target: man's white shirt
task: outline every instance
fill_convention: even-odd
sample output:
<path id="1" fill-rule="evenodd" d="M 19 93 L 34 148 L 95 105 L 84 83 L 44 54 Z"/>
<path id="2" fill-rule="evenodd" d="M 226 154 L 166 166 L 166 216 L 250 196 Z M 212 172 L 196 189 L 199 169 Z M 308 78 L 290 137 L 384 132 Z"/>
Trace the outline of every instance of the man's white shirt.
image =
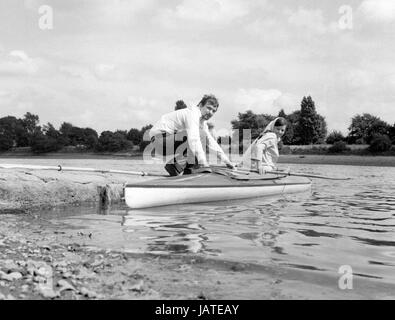
<path id="1" fill-rule="evenodd" d="M 150 137 L 164 134 L 162 133 L 172 134 L 185 132 L 187 136 L 189 148 L 196 157 L 200 164 L 207 165 L 206 155 L 202 145 L 201 139 L 207 138 L 207 144 L 210 150 L 216 152 L 219 158 L 226 161 L 228 159 L 224 152 L 212 136 L 209 131 L 206 121 L 201 120 L 201 112 L 199 107 L 195 106 L 174 111 L 163 115 L 160 119 L 151 129 L 149 133 Z"/>

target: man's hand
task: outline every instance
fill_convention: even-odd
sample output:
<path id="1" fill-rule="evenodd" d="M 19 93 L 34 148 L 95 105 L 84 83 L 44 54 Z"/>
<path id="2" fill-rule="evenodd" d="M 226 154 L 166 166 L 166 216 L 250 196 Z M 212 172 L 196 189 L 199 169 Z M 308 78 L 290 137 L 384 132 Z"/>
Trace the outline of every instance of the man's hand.
<path id="1" fill-rule="evenodd" d="M 236 168 L 236 164 L 233 163 L 229 161 L 229 162 L 226 163 L 227 168 L 234 169 Z"/>

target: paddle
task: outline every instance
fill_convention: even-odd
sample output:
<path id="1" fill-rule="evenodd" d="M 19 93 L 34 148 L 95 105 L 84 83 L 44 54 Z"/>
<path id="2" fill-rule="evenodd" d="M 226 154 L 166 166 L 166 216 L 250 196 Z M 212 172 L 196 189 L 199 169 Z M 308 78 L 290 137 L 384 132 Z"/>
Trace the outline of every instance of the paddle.
<path id="1" fill-rule="evenodd" d="M 332 180 L 349 180 L 352 178 L 344 178 L 330 177 L 326 176 L 309 174 L 299 173 L 295 173 L 283 171 L 275 170 L 266 170 L 265 173 L 269 174 L 273 174 L 285 176 L 296 176 L 312 178 L 316 178 Z M 252 170 L 241 168 L 236 167 L 235 169 L 227 169 L 229 170 L 236 172 L 240 172 L 247 175 L 251 172 L 255 173 L 259 173 L 259 171 L 257 170 Z M 215 166 L 215 165 L 211 167 L 217 168 L 226 169 L 228 168 L 221 166 Z"/>
<path id="2" fill-rule="evenodd" d="M 330 177 L 318 175 L 308 174 L 298 173 L 294 173 L 283 171 L 272 171 L 266 170 L 265 173 L 270 174 L 282 175 L 294 176 L 304 177 L 313 178 L 325 179 L 332 180 L 349 180 L 352 178 L 344 178 Z M 252 172 L 256 172 L 258 171 L 254 171 Z"/>
<path id="3" fill-rule="evenodd" d="M 106 173 L 127 174 L 131 175 L 150 176 L 160 176 L 162 177 L 166 175 L 160 174 L 152 173 L 141 171 L 137 171 L 115 170 L 107 170 L 91 168 L 75 167 L 64 167 L 60 165 L 56 166 L 50 166 L 30 165 L 8 164 L 0 164 L 0 168 L 7 169 L 22 169 L 45 170 L 68 171 L 92 172 Z"/>

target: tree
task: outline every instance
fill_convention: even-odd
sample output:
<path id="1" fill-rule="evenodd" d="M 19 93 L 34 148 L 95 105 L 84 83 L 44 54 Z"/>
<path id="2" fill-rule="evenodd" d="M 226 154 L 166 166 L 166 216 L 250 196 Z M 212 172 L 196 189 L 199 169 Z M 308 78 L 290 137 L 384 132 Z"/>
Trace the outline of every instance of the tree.
<path id="1" fill-rule="evenodd" d="M 97 147 L 99 151 L 106 151 L 115 152 L 127 149 L 129 146 L 130 148 L 130 142 L 126 139 L 125 135 L 120 132 L 117 132 L 106 131 L 102 132 L 98 140 L 98 145 Z"/>
<path id="2" fill-rule="evenodd" d="M 49 137 L 51 137 L 58 140 L 61 135 L 59 131 L 55 129 L 53 125 L 52 124 L 48 122 L 48 124 L 43 126 L 42 130 L 45 135 Z"/>
<path id="3" fill-rule="evenodd" d="M 71 123 L 63 122 L 61 125 L 59 130 L 61 134 L 65 140 L 65 145 L 72 145 L 72 134 L 73 126 Z"/>
<path id="4" fill-rule="evenodd" d="M 65 145 L 75 146 L 82 145 L 89 149 L 95 149 L 98 143 L 98 134 L 94 129 L 90 128 L 80 128 L 72 125 L 71 123 L 63 122 L 59 130 L 65 142 Z"/>
<path id="5" fill-rule="evenodd" d="M 318 129 L 319 134 L 316 139 L 315 142 L 316 143 L 321 144 L 325 143 L 325 141 L 327 134 L 327 124 L 324 117 L 318 114 L 319 126 L 319 131 Z"/>
<path id="6" fill-rule="evenodd" d="M 10 149 L 15 145 L 16 135 L 16 128 L 18 124 L 18 119 L 12 116 L 8 116 L 0 119 L 0 150 L 2 151 L 6 151 Z"/>
<path id="7" fill-rule="evenodd" d="M 333 130 L 328 136 L 326 140 L 326 143 L 329 144 L 333 144 L 338 141 L 345 141 L 345 138 L 341 132 L 339 131 Z"/>
<path id="8" fill-rule="evenodd" d="M 30 137 L 25 127 L 24 126 L 23 119 L 17 119 L 17 124 L 15 130 L 15 135 L 16 146 L 19 147 L 27 147 L 29 146 L 31 135 Z"/>
<path id="9" fill-rule="evenodd" d="M 392 144 L 395 144 L 395 122 L 394 125 L 390 127 L 389 132 L 389 137 L 391 140 Z"/>
<path id="10" fill-rule="evenodd" d="M 13 139 L 9 136 L 5 134 L 0 133 L 0 151 L 7 151 L 13 147 L 13 143 L 14 143 Z"/>
<path id="11" fill-rule="evenodd" d="M 316 112 L 315 104 L 310 95 L 307 97 L 303 97 L 301 104 L 301 109 L 300 118 L 298 126 L 298 131 L 300 138 L 300 144 L 313 144 L 322 143 L 325 139 L 327 128 L 325 119 L 320 115 Z"/>
<path id="12" fill-rule="evenodd" d="M 374 134 L 371 140 L 371 142 L 369 147 L 369 151 L 376 153 L 384 152 L 390 150 L 391 146 L 391 142 L 390 138 L 386 135 L 378 134 Z"/>
<path id="13" fill-rule="evenodd" d="M 128 134 L 127 130 L 116 130 L 115 133 L 123 136 L 126 141 L 127 139 L 127 134 Z"/>
<path id="14" fill-rule="evenodd" d="M 43 126 L 42 130 L 36 129 L 32 136 L 31 143 L 31 150 L 35 153 L 43 153 L 59 151 L 64 145 L 64 139 L 60 132 L 54 128 L 52 124 L 48 122 L 48 124 Z"/>
<path id="15" fill-rule="evenodd" d="M 368 136 L 366 141 L 370 144 L 374 138 L 378 135 L 385 136 L 389 137 L 391 129 L 391 126 L 387 123 L 384 121 L 380 120 L 373 122 L 371 127 L 368 131 Z"/>
<path id="16" fill-rule="evenodd" d="M 292 133 L 293 133 L 291 141 L 288 141 L 288 143 L 283 142 L 286 144 L 292 144 L 296 145 L 301 144 L 301 139 L 299 131 L 299 124 L 301 111 L 299 110 L 297 110 L 292 113 L 288 115 L 287 116 L 288 126 L 291 130 L 292 128 Z"/>
<path id="17" fill-rule="evenodd" d="M 84 143 L 84 144 L 86 147 L 86 148 L 91 150 L 96 149 L 97 146 L 99 142 L 98 141 L 98 136 L 97 132 L 93 129 L 88 127 L 83 129 Z"/>
<path id="18" fill-rule="evenodd" d="M 55 140 L 56 142 L 56 150 L 52 150 L 54 151 L 57 151 L 61 149 L 61 148 L 65 146 L 66 142 L 64 138 L 61 133 L 57 130 L 56 130 L 52 124 L 48 122 L 48 124 L 43 126 L 42 130 L 45 135 L 46 136 Z"/>
<path id="19" fill-rule="evenodd" d="M 357 115 L 352 118 L 351 124 L 348 129 L 349 133 L 347 138 L 349 143 L 364 144 L 370 144 L 371 141 L 374 135 L 380 134 L 381 135 L 390 135 L 390 126 L 385 122 L 378 117 L 367 113 L 361 115 Z"/>
<path id="20" fill-rule="evenodd" d="M 38 127 L 39 120 L 39 116 L 33 114 L 29 112 L 27 112 L 22 120 L 22 125 L 24 129 L 24 131 L 20 138 L 21 144 L 23 144 L 27 141 L 27 145 L 31 146 L 32 140 L 37 134 L 37 133 L 41 131 L 41 127 L 39 125 Z"/>
<path id="21" fill-rule="evenodd" d="M 150 129 L 154 126 L 151 124 L 149 124 L 141 128 L 140 132 L 142 139 L 139 145 L 139 147 L 140 151 L 144 151 L 144 150 L 148 144 L 149 146 L 150 140 L 149 133 Z"/>
<path id="22" fill-rule="evenodd" d="M 45 135 L 41 132 L 38 131 L 33 135 L 31 145 L 31 150 L 35 153 L 45 153 L 59 150 L 58 145 L 56 139 L 49 137 Z"/>
<path id="23" fill-rule="evenodd" d="M 132 128 L 128 131 L 127 135 L 127 139 L 133 143 L 133 145 L 140 145 L 140 144 L 142 140 L 142 136 L 141 131 L 135 128 Z"/>
<path id="24" fill-rule="evenodd" d="M 187 108 L 187 106 L 183 100 L 180 100 L 176 101 L 176 103 L 175 110 L 179 110 L 182 109 Z"/>
<path id="25" fill-rule="evenodd" d="M 232 141 L 237 141 L 237 135 L 240 144 L 245 139 L 243 129 L 251 130 L 250 135 L 251 140 L 255 140 L 268 124 L 271 121 L 276 117 L 266 114 L 256 114 L 249 110 L 244 113 L 238 113 L 238 119 L 231 121 L 232 127 L 234 131 L 233 138 L 232 136 Z"/>

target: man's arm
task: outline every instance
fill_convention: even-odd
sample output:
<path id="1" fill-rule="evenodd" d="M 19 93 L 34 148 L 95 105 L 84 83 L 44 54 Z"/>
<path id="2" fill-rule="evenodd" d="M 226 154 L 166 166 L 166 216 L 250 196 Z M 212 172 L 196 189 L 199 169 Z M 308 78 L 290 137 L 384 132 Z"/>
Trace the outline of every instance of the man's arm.
<path id="1" fill-rule="evenodd" d="M 205 137 L 207 138 L 208 144 L 209 149 L 217 154 L 218 158 L 224 162 L 227 166 L 233 168 L 235 165 L 231 162 L 217 142 L 213 137 L 209 131 L 207 124 L 208 123 L 203 123 L 203 132 Z"/>
<path id="2" fill-rule="evenodd" d="M 187 135 L 187 139 L 190 150 L 197 159 L 199 164 L 204 166 L 208 166 L 208 164 L 205 153 L 203 149 L 200 137 L 200 113 L 192 111 L 186 113 L 185 118 L 185 124 Z"/>

